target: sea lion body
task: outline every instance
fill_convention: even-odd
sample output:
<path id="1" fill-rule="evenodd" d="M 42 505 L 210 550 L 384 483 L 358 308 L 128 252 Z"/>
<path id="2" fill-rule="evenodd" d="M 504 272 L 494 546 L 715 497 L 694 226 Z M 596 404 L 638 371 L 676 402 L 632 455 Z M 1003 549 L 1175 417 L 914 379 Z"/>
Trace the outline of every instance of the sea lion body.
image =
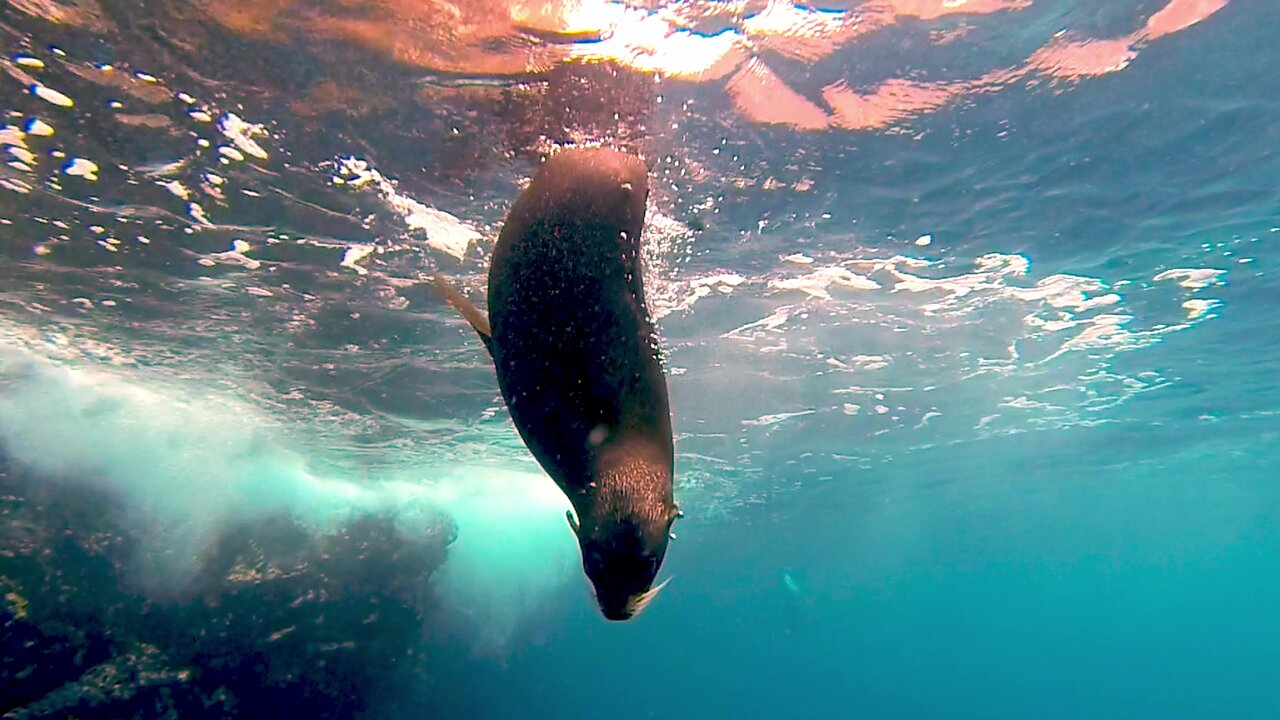
<path id="1" fill-rule="evenodd" d="M 450 300 L 475 326 L 492 355 L 501 392 L 518 432 L 538 462 L 569 498 L 578 519 L 573 525 L 582 550 L 584 567 L 605 617 L 626 620 L 647 605 L 657 591 L 651 588 L 664 556 L 672 524 L 678 513 L 673 496 L 674 447 L 667 388 L 656 333 L 645 302 L 640 245 L 648 189 L 646 168 L 638 158 L 605 148 L 563 150 L 548 160 L 514 203 L 492 255 L 489 274 L 487 327 L 481 314 L 453 292 Z"/>

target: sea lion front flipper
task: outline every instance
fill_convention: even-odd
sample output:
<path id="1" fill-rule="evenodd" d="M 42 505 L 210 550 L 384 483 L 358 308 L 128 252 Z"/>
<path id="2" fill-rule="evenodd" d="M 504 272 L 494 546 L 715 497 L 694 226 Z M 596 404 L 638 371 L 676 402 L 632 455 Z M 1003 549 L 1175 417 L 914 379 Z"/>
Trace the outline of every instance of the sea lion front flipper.
<path id="1" fill-rule="evenodd" d="M 431 278 L 432 282 L 444 296 L 448 303 L 458 311 L 471 325 L 484 343 L 486 348 L 492 355 L 491 340 L 492 333 L 489 321 L 485 314 L 470 301 L 459 293 L 448 280 L 438 273 L 432 273 Z"/>

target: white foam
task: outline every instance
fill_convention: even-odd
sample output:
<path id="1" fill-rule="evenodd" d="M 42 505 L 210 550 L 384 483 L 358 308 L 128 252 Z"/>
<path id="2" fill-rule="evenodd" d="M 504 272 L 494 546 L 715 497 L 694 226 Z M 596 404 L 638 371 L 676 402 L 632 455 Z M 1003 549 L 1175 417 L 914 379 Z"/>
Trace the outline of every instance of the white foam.
<path id="1" fill-rule="evenodd" d="M 1179 279 L 1178 284 L 1185 288 L 1197 290 L 1219 282 L 1219 278 L 1227 272 L 1225 270 L 1206 268 L 1176 268 L 1161 272 L 1154 277 L 1155 282 L 1171 279 Z"/>
<path id="2" fill-rule="evenodd" d="M 397 195 L 389 200 L 395 208 L 403 213 L 404 220 L 410 228 L 426 231 L 428 245 L 459 259 L 463 258 L 467 250 L 482 235 L 452 214 L 429 207 L 408 198 Z"/>
<path id="3" fill-rule="evenodd" d="M 175 196 L 184 200 L 188 200 L 191 196 L 190 190 L 183 185 L 180 181 L 174 180 L 158 183 Z"/>
<path id="4" fill-rule="evenodd" d="M 1220 304 L 1219 301 L 1210 299 L 1191 299 L 1183 302 L 1181 306 L 1187 311 L 1189 320 L 1195 320 L 1204 317 L 1214 307 Z"/>
<path id="5" fill-rule="evenodd" d="M 409 228 L 425 232 L 428 246 L 461 260 L 471 245 L 482 237 L 478 231 L 452 214 L 430 207 L 398 192 L 394 182 L 386 178 L 364 161 L 354 158 L 343 158 L 338 161 L 339 174 L 333 177 L 334 183 L 360 187 L 367 184 L 372 184 L 391 208 L 398 213 Z"/>
<path id="6" fill-rule="evenodd" d="M 1106 349 L 1114 351 L 1126 351 L 1148 346 L 1158 342 L 1160 336 L 1181 328 L 1181 326 L 1164 327 L 1146 331 L 1132 331 L 1124 327 L 1133 320 L 1133 316 L 1117 314 L 1101 314 L 1083 323 L 1083 329 L 1075 336 L 1064 342 L 1056 352 L 1048 356 L 1042 363 L 1047 363 L 1069 352 L 1096 349 Z"/>
<path id="7" fill-rule="evenodd" d="M 771 331 L 776 330 L 784 326 L 790 318 L 794 307 L 786 306 L 777 309 L 769 315 L 761 319 L 738 327 L 724 334 L 728 336 L 741 336 L 748 335 L 750 331 Z"/>
<path id="8" fill-rule="evenodd" d="M 1023 255 L 999 253 L 991 253 L 978 257 L 974 264 L 981 270 L 999 275 L 1026 275 L 1030 268 L 1030 260 Z"/>
<path id="9" fill-rule="evenodd" d="M 42 99 L 52 104 L 62 107 L 69 108 L 74 106 L 74 101 L 68 96 L 50 87 L 41 84 L 37 84 L 32 87 L 32 92 Z"/>
<path id="10" fill-rule="evenodd" d="M 246 255 L 253 248 L 250 244 L 240 239 L 235 239 L 232 243 L 231 249 L 223 252 L 213 253 L 199 259 L 199 263 L 206 266 L 213 266 L 219 264 L 234 265 L 253 270 L 261 268 L 261 262 Z"/>
<path id="11" fill-rule="evenodd" d="M 201 225 L 211 226 L 212 224 L 202 206 L 198 203 L 194 202 L 190 202 L 188 205 L 188 213 Z"/>
<path id="12" fill-rule="evenodd" d="M 1119 295 L 1112 293 L 1090 298 L 1090 294 L 1107 289 L 1106 284 L 1097 279 L 1071 275 L 1060 274 L 1045 278 L 1037 282 L 1035 288 L 1025 288 L 1009 287 L 1009 294 L 1018 299 L 1029 302 L 1043 301 L 1053 307 L 1070 309 L 1078 312 L 1117 304 L 1121 299 Z"/>
<path id="13" fill-rule="evenodd" d="M 99 168 L 97 164 L 90 160 L 82 158 L 72 158 L 70 162 L 64 167 L 63 172 L 68 175 L 82 177 L 91 181 L 96 181 Z"/>
<path id="14" fill-rule="evenodd" d="M 747 419 L 742 421 L 742 425 L 753 426 L 765 426 L 777 424 L 793 418 L 815 414 L 816 410 L 805 410 L 803 411 L 771 414 L 762 416 L 754 419 Z"/>
<path id="15" fill-rule="evenodd" d="M 458 534 L 437 585 L 447 606 L 469 626 L 479 649 L 498 651 L 531 615 L 563 595 L 568 584 L 581 578 L 577 548 L 563 518 L 569 502 L 544 474 L 513 468 L 444 464 L 405 466 L 357 484 L 317 452 L 295 449 L 286 438 L 293 437 L 284 421 L 241 399 L 233 377 L 213 378 L 208 386 L 159 374 L 138 364 L 130 354 L 83 337 L 0 324 L 0 439 L 9 457 L 45 477 L 56 477 L 117 493 L 144 546 L 170 562 L 148 580 L 167 589 L 187 578 L 200 554 L 228 523 L 286 513 L 319 527 L 339 525 L 359 511 L 389 514 L 408 531 L 432 531 L 435 511 L 447 512 L 457 523 Z M 580 603 L 590 602 L 584 591 L 575 595 Z"/>
<path id="16" fill-rule="evenodd" d="M 857 355 L 849 358 L 849 363 L 844 363 L 831 358 L 840 365 L 842 369 L 863 372 L 878 370 L 889 366 L 892 361 L 892 357 L 887 355 Z"/>
<path id="17" fill-rule="evenodd" d="M 1179 324 L 1150 326 L 1127 310 L 1124 295 L 1102 279 L 1059 273 L 1028 282 L 1031 259 L 1018 255 L 991 253 L 975 259 L 972 266 L 900 256 L 845 258 L 835 264 L 882 286 L 841 294 L 822 272 L 784 262 L 766 282 L 747 280 L 734 292 L 743 293 L 758 318 L 721 335 L 742 342 L 717 348 L 717 361 L 727 366 L 756 367 L 776 378 L 803 378 L 814 387 L 804 398 L 828 396 L 832 402 L 816 411 L 849 416 L 869 434 L 917 437 L 925 426 L 924 415 L 946 417 L 947 430 L 979 427 L 975 437 L 1096 422 L 1101 411 L 1170 382 L 1160 377 L 1101 375 L 1117 355 L 1148 347 L 1213 316 L 1217 301 L 1192 302 L 1179 308 L 1187 319 Z M 739 398 L 735 404 L 749 408 L 747 417 L 764 417 L 801 410 L 786 393 L 762 393 L 759 398 Z M 874 372 L 877 387 L 844 387 L 843 379 L 855 372 L 861 379 Z M 799 303 L 782 289 L 806 294 Z M 893 404 L 882 396 L 892 388 Z"/>
<path id="18" fill-rule="evenodd" d="M 735 291 L 746 279 L 736 274 L 717 274 L 701 278 L 694 278 L 685 284 L 646 277 L 646 284 L 654 289 L 648 291 L 652 314 L 655 319 L 660 319 L 675 311 L 688 311 L 701 299 L 709 296 L 716 292 L 727 295 Z M 680 295 L 681 289 L 688 289 L 684 296 Z"/>
<path id="19" fill-rule="evenodd" d="M 34 136 L 40 136 L 44 137 L 51 136 L 55 134 L 54 128 L 44 121 L 38 118 L 34 118 L 28 122 L 26 129 L 27 133 Z"/>
<path id="20" fill-rule="evenodd" d="M 0 178 L 0 186 L 17 193 L 22 194 L 29 194 L 32 188 L 31 185 L 21 180 L 14 178 Z"/>
<path id="21" fill-rule="evenodd" d="M 693 279 L 689 283 L 689 287 L 703 287 L 714 288 L 725 294 L 729 293 L 747 280 L 744 277 L 735 273 L 722 273 L 700 278 Z"/>
<path id="22" fill-rule="evenodd" d="M 359 245 L 347 249 L 339 266 L 349 268 L 361 275 L 366 275 L 369 271 L 357 264 L 369 256 L 374 252 L 375 247 L 371 245 Z"/>
<path id="23" fill-rule="evenodd" d="M 769 281 L 769 286 L 778 291 L 799 290 L 813 297 L 827 300 L 831 300 L 830 287 L 835 286 L 858 290 L 875 290 L 881 287 L 878 283 L 864 276 L 852 272 L 842 267 L 823 267 L 803 276 Z"/>
<path id="24" fill-rule="evenodd" d="M 0 375 L 11 383 L 0 399 L 0 434 L 11 457 L 43 473 L 123 492 L 132 512 L 152 527 L 155 535 L 142 535 L 173 549 L 174 571 L 186 572 L 214 529 L 230 518 L 271 513 L 287 509 L 304 495 L 314 502 L 313 515 L 345 512 L 346 498 L 320 492 L 319 480 L 306 473 L 299 458 L 263 442 L 259 435 L 262 418 L 250 409 L 205 393 L 190 393 L 150 381 L 137 385 L 100 370 L 63 366 L 9 347 L 0 345 Z"/>
<path id="25" fill-rule="evenodd" d="M 226 113 L 219 124 L 219 128 L 225 137 L 231 140 L 241 152 L 260 159 L 268 159 L 268 153 L 252 138 L 268 136 L 268 134 L 263 125 L 247 122 L 234 113 Z"/>
<path id="26" fill-rule="evenodd" d="M 0 144 L 11 146 L 26 148 L 25 132 L 13 125 L 7 125 L 0 129 Z"/>
<path id="27" fill-rule="evenodd" d="M 24 147 L 14 146 L 8 146 L 7 151 L 21 162 L 29 166 L 35 164 L 37 156 Z"/>

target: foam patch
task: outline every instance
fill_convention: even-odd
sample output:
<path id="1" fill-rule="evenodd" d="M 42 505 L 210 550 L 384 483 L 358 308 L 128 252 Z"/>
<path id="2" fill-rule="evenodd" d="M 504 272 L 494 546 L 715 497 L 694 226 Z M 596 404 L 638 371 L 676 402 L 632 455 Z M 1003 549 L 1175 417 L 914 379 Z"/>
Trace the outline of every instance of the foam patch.
<path id="1" fill-rule="evenodd" d="M 563 518 L 569 502 L 545 475 L 503 468 L 458 466 L 402 467 L 393 476 L 359 484 L 314 470 L 334 467 L 282 443 L 281 420 L 229 395 L 149 376 L 140 368 L 110 368 L 90 363 L 57 361 L 25 348 L 0 345 L 0 441 L 11 458 L 42 476 L 104 488 L 117 496 L 146 547 L 167 559 L 143 581 L 168 587 L 188 579 L 202 553 L 230 523 L 286 512 L 315 527 L 341 524 L 357 512 L 386 513 L 407 529 L 430 532 L 439 512 L 452 516 L 458 530 L 437 588 L 456 616 L 465 619 L 469 640 L 487 651 L 502 647 L 533 610 L 544 610 L 577 573 L 578 551 Z"/>

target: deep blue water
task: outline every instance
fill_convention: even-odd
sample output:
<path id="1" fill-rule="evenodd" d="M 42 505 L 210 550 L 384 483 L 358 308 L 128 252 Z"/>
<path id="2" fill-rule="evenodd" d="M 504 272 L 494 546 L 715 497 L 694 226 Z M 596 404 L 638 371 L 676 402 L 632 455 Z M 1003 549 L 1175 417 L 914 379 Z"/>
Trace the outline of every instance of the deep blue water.
<path id="1" fill-rule="evenodd" d="M 284 514 L 314 528 L 343 527 L 355 509 L 387 516 L 412 536 L 430 537 L 436 514 L 456 522 L 457 538 L 426 588 L 440 600 L 421 615 L 427 665 L 390 716 L 493 718 L 1271 718 L 1280 715 L 1280 490 L 1272 467 L 1280 456 L 1280 284 L 1280 91 L 1270 3 L 1039 0 L 999 12 L 899 18 L 810 61 L 743 40 L 785 85 L 838 119 L 823 90 L 839 80 L 866 94 L 889 78 L 977 87 L 899 120 L 862 128 L 757 122 L 728 80 L 654 79 L 646 70 L 507 78 L 456 88 L 375 43 L 322 35 L 303 14 L 275 19 L 278 35 L 260 36 L 200 5 L 5 4 L 7 161 L 0 170 L 0 447 L 14 468 L 113 497 L 108 511 L 137 541 L 124 573 L 150 598 L 178 591 L 233 523 Z M 481 298 L 488 254 L 507 208 L 542 149 L 572 141 L 602 141 L 641 153 L 652 165 L 646 278 L 667 354 L 678 451 L 677 496 L 686 512 L 662 573 L 675 579 L 645 613 L 628 624 L 605 623 L 593 608 L 563 516 L 564 502 L 518 441 L 475 337 L 420 280 L 438 269 Z M 1090 74 L 1034 70 L 1005 83 L 976 82 L 1060 42 L 1117 39 L 1175 11 L 1198 22 L 1141 42 L 1126 67 Z M 408 5 L 363 8 L 388 34 Z M 67 173 L 76 157 L 93 160 L 97 178 Z M 35 81 L 73 100 L 73 106 L 31 92 Z M 3 592 L 27 593 L 6 564 Z M 10 515 L 4 541 L 26 536 Z M 22 133 L 40 118 L 54 134 Z M 263 131 L 243 133 L 230 113 Z M 789 102 L 772 86 L 769 108 Z"/>

